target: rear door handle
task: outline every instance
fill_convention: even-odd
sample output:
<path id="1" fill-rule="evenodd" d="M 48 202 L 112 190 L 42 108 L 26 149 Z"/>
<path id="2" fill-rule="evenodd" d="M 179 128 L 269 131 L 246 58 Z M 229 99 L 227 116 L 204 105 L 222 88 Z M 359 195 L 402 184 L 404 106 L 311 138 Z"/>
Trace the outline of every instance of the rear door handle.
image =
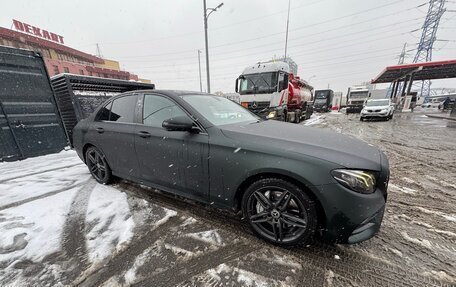
<path id="1" fill-rule="evenodd" d="M 97 126 L 96 131 L 101 134 L 102 133 L 104 133 L 104 129 L 100 127 L 98 127 Z"/>
<path id="2" fill-rule="evenodd" d="M 149 132 L 141 131 L 137 133 L 139 134 L 138 135 L 143 138 L 147 138 L 151 137 L 151 134 Z"/>

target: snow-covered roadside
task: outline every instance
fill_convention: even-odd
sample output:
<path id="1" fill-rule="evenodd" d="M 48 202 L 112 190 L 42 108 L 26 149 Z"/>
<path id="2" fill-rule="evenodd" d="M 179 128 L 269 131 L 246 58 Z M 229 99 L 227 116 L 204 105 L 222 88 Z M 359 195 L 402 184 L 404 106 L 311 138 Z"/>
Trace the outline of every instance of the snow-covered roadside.
<path id="1" fill-rule="evenodd" d="M 310 126 L 322 123 L 323 121 L 323 117 L 322 115 L 318 115 L 312 114 L 310 118 L 304 122 L 305 127 L 306 126 Z"/>
<path id="2" fill-rule="evenodd" d="M 148 225 L 141 228 L 152 230 L 174 216 L 177 212 L 156 206 L 142 199 L 129 199 L 127 195 L 114 187 L 99 184 L 92 179 L 88 170 L 74 151 L 62 151 L 64 152 L 14 162 L 0 163 L 0 267 L 0 281 L 2 286 L 47 285 L 64 284 L 60 280 L 66 276 L 65 272 L 71 272 L 66 262 L 83 260 L 87 270 L 95 268 L 128 246 L 134 236 L 137 225 Z M 131 211 L 131 201 L 135 203 L 136 209 Z M 73 278 L 80 274 L 76 273 L 69 277 Z M 73 237 L 77 232 L 77 240 Z M 80 250 L 72 254 L 73 250 Z M 82 258 L 73 258 L 78 255 Z M 31 278 L 29 272 L 34 274 Z"/>

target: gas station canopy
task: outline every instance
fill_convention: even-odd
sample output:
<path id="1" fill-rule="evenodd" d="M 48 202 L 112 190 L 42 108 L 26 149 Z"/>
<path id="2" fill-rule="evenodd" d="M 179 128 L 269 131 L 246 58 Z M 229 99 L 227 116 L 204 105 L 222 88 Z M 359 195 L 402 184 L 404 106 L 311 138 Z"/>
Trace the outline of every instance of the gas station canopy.
<path id="1" fill-rule="evenodd" d="M 447 61 L 424 62 L 422 63 L 406 64 L 391 66 L 385 68 L 376 78 L 371 81 L 372 84 L 384 83 L 388 83 L 403 79 L 405 77 L 413 74 L 413 80 L 428 80 L 435 79 L 456 78 L 456 60 L 449 60 Z"/>

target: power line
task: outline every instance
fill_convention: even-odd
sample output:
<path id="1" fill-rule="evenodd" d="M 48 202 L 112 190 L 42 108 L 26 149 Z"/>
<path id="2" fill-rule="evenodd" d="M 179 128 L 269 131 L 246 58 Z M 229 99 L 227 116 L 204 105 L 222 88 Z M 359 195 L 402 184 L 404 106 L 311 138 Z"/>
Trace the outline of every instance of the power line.
<path id="1" fill-rule="evenodd" d="M 290 30 L 291 31 L 296 31 L 301 29 L 308 28 L 327 23 L 331 23 L 337 20 L 343 19 L 375 10 L 389 6 L 403 1 L 405 0 L 399 0 L 394 2 L 378 6 L 360 11 L 346 15 L 333 18 L 329 19 L 319 22 L 303 26 L 298 27 Z M 174 52 L 163 53 L 143 55 L 131 56 L 122 56 L 116 57 L 121 59 L 129 58 L 148 57 L 168 55 L 176 53 L 177 54 L 187 53 L 194 52 L 195 48 L 190 50 L 185 50 Z M 281 35 L 285 32 L 278 32 L 276 33 L 268 34 L 263 36 L 252 39 L 245 40 L 222 44 L 210 47 L 211 49 L 231 45 L 238 43 L 242 43 L 250 41 L 268 37 L 276 35 Z M 401 11 L 395 12 L 388 15 L 383 15 L 374 19 L 377 19 L 399 14 Z M 416 8 L 418 6 L 414 7 L 408 8 L 402 11 L 403 12 L 411 10 Z M 340 27 L 328 30 L 329 31 L 336 30 L 340 29 Z M 360 22 L 359 24 L 364 23 L 373 19 L 368 19 L 370 20 Z M 279 12 L 271 14 L 267 16 L 273 15 Z M 352 25 L 346 25 L 347 27 Z M 154 39 L 155 42 L 158 39 Z"/>
<path id="2" fill-rule="evenodd" d="M 402 21 L 386 25 L 359 31 L 344 34 L 340 34 L 336 36 L 322 39 L 308 43 L 294 45 L 289 48 L 291 49 L 304 46 L 308 47 L 324 41 L 335 40 L 349 36 L 356 35 L 361 35 L 364 33 L 371 33 L 372 35 L 367 37 L 374 37 L 379 38 L 370 32 L 381 29 L 413 21 L 421 20 L 421 18 L 416 18 L 410 20 Z M 254 49 L 258 48 L 262 48 L 266 45 L 274 45 L 278 46 L 282 44 L 276 42 L 271 44 L 265 44 L 257 46 L 242 49 L 238 50 L 232 50 L 228 52 L 222 53 L 216 53 L 212 54 L 212 58 L 221 55 L 234 54 L 232 53 L 242 52 L 241 56 L 236 55 L 227 57 L 217 58 L 211 61 L 215 62 L 233 59 L 241 57 L 251 56 L 255 56 L 259 53 L 264 53 L 279 52 L 282 50 L 279 48 L 264 50 L 246 54 L 245 51 Z M 136 62 L 146 63 L 149 62 L 160 62 L 162 61 L 145 60 L 140 61 L 134 61 Z M 160 67 L 169 66 L 169 63 L 164 65 L 160 65 L 148 66 L 151 67 Z M 188 64 L 186 63 L 180 63 L 175 65 L 183 66 Z M 305 38 L 308 40 L 308 35 L 304 35 L 299 38 Z M 397 31 L 400 27 L 396 27 L 394 30 L 390 30 L 386 31 Z M 169 59 L 164 60 L 168 63 L 172 60 Z M 403 29 L 412 25 L 402 26 Z M 296 53 L 293 55 L 300 55 L 303 53 Z M 183 58 L 178 58 L 174 59 L 175 60 L 185 59 Z M 309 54 L 307 49 L 305 54 Z M 124 61 L 128 63 L 133 61 Z M 366 37 L 362 38 L 366 40 Z M 190 64 L 194 62 L 192 59 L 192 61 Z"/>
<path id="3" fill-rule="evenodd" d="M 394 37 L 401 35 L 407 34 L 409 32 L 403 32 L 405 33 L 389 34 L 383 37 L 376 37 L 378 36 L 373 34 L 364 38 L 360 41 L 351 42 L 350 44 L 338 45 L 333 45 L 327 49 L 321 49 L 317 48 L 311 49 L 307 49 L 302 53 L 290 53 L 293 57 L 305 55 L 338 49 L 357 45 L 365 43 L 367 39 L 374 37 L 374 38 L 371 42 L 382 40 Z M 253 53 L 245 54 L 238 56 L 233 56 L 221 58 L 216 58 L 211 61 L 213 62 L 222 62 L 227 60 L 236 59 L 242 57 L 257 56 L 261 53 L 268 53 L 282 50 L 279 48 L 277 49 L 271 49 L 263 51 L 257 51 Z M 169 64 L 162 64 L 164 65 L 142 66 L 136 68 L 142 68 L 142 69 L 146 68 L 150 69 L 168 67 L 172 65 Z M 183 63 L 173 64 L 172 66 L 186 66 L 191 65 L 196 63 L 193 61 L 190 63 Z M 299 47 L 303 45 L 296 45 L 289 48 L 294 48 Z M 332 39 L 346 36 L 347 35 L 340 35 Z M 306 43 L 305 45 L 312 45 Z M 315 43 L 322 41 L 312 42 Z M 213 66 L 217 68 L 217 65 Z M 354 33 L 359 34 L 360 33 Z"/>

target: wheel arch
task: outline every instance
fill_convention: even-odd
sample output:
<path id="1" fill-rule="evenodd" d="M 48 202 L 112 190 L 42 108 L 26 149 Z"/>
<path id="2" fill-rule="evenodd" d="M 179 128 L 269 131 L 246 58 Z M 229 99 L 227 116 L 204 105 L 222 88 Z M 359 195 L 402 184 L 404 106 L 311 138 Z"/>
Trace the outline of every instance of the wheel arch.
<path id="1" fill-rule="evenodd" d="M 301 180 L 288 174 L 282 173 L 278 171 L 263 171 L 249 176 L 242 181 L 236 190 L 233 202 L 233 207 L 236 212 L 238 212 L 241 210 L 242 198 L 244 193 L 248 187 L 256 181 L 261 179 L 268 178 L 278 178 L 292 183 L 299 187 L 314 201 L 316 206 L 318 223 L 318 227 L 326 226 L 326 215 L 324 211 L 323 207 L 320 201 L 308 184 L 305 183 Z"/>
<path id="2" fill-rule="evenodd" d="M 104 156 L 104 158 L 111 169 L 112 169 L 112 165 L 111 165 L 109 160 L 106 156 L 101 148 L 91 143 L 86 143 L 83 147 L 82 151 L 83 159 L 84 163 L 86 163 L 86 157 L 85 159 L 87 149 L 91 147 L 94 147 L 102 152 Z"/>

